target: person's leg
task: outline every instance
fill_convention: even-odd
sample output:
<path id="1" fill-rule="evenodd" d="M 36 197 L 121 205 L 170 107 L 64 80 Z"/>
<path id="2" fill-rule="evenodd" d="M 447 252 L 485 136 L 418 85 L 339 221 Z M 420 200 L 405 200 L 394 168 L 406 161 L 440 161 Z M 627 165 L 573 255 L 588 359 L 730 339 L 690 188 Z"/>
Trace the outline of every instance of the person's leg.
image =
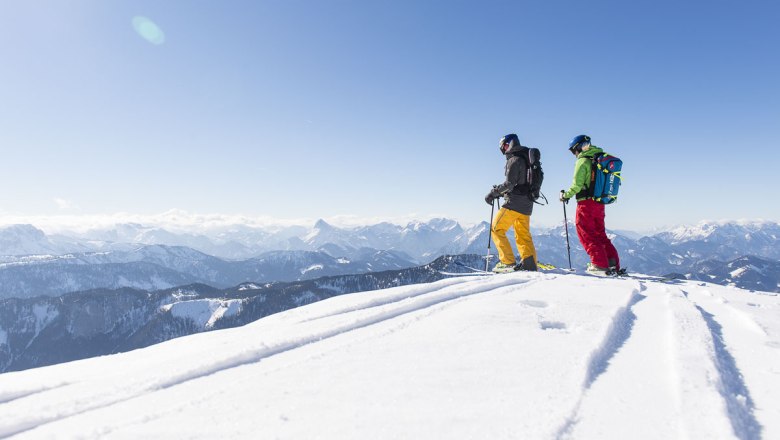
<path id="1" fill-rule="evenodd" d="M 600 246 L 603 250 L 607 260 L 607 267 L 611 267 L 620 268 L 620 262 L 618 252 L 609 238 L 606 233 L 605 224 L 605 205 L 596 202 L 593 211 L 594 227 L 595 237 Z"/>
<path id="2" fill-rule="evenodd" d="M 520 257 L 523 270 L 536 271 L 537 269 L 537 256 L 532 237 L 530 233 L 530 216 L 519 213 L 514 222 L 514 228 L 517 247 Z"/>
<path id="3" fill-rule="evenodd" d="M 494 220 L 491 231 L 491 235 L 497 249 L 500 261 L 505 264 L 510 265 L 515 265 L 515 257 L 508 238 L 507 239 L 506 233 L 513 223 L 516 212 L 509 210 L 505 208 L 501 208 L 498 212 Z"/>
<path id="4" fill-rule="evenodd" d="M 617 250 L 614 246 L 609 240 L 606 246 L 606 250 L 608 261 L 609 267 L 619 269 L 621 268 L 619 255 Z"/>
<path id="5" fill-rule="evenodd" d="M 603 232 L 603 205 L 591 200 L 586 200 L 578 202 L 575 220 L 578 236 L 583 247 L 591 259 L 592 264 L 601 268 L 609 268 L 608 260 L 603 240 L 599 231 L 599 211 L 596 205 L 600 205 L 602 209 L 601 220 L 601 231 Z"/>

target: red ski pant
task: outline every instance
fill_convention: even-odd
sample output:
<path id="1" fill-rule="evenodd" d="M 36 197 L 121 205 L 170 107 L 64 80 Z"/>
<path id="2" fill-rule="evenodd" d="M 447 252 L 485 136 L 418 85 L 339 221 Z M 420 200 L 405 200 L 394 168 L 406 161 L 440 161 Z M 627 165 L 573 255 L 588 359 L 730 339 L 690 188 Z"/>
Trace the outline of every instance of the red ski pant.
<path id="1" fill-rule="evenodd" d="M 613 266 L 620 268 L 619 256 L 617 251 L 607 236 L 605 229 L 605 205 L 592 200 L 581 200 L 577 205 L 575 222 L 578 236 L 583 247 L 591 259 L 591 263 L 602 268 L 606 268 Z"/>

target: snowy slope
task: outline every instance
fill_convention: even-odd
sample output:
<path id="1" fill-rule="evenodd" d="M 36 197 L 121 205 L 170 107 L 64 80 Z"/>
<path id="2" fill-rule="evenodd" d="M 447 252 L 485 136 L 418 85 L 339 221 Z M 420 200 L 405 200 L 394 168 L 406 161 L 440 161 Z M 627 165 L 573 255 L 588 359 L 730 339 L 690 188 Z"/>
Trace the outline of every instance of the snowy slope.
<path id="1" fill-rule="evenodd" d="M 607 279 L 558 273 L 518 273 L 499 276 L 462 276 L 436 282 L 340 296 L 261 319 L 243 327 L 185 337 L 132 352 L 0 375 L 0 435 L 18 438 L 326 438 L 330 439 L 439 438 L 525 439 L 603 438 L 780 439 L 780 297 L 694 282 L 663 283 L 646 279 Z"/>

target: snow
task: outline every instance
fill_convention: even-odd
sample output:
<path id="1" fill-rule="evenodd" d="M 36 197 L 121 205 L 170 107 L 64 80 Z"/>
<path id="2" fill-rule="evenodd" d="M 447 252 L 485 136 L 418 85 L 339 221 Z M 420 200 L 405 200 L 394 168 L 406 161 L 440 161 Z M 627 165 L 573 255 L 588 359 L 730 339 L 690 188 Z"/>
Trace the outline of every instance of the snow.
<path id="1" fill-rule="evenodd" d="M 744 235 L 744 240 L 751 240 L 752 236 L 750 232 L 759 230 L 763 228 L 768 228 L 780 226 L 779 222 L 771 221 L 739 219 L 741 220 L 720 220 L 714 221 L 708 220 L 702 221 L 694 225 L 688 225 L 676 226 L 666 231 L 671 235 L 673 243 L 678 243 L 695 240 L 703 240 L 716 232 L 719 228 L 733 226 L 749 230 Z"/>
<path id="2" fill-rule="evenodd" d="M 302 275 L 312 271 L 322 270 L 325 267 L 321 264 L 314 264 L 300 271 Z"/>
<path id="3" fill-rule="evenodd" d="M 55 308 L 51 307 L 47 304 L 43 303 L 44 304 L 34 304 L 32 307 L 32 312 L 35 317 L 35 335 L 39 334 L 43 329 L 59 315 L 59 313 Z"/>
<path id="4" fill-rule="evenodd" d="M 200 295 L 197 292 L 191 289 L 185 289 L 179 288 L 172 293 L 172 297 L 176 300 L 180 300 L 190 298 L 196 298 Z"/>
<path id="5" fill-rule="evenodd" d="M 0 375 L 0 437 L 29 438 L 297 438 L 353 439 L 437 438 L 536 439 L 644 438 L 737 439 L 780 438 L 780 296 L 686 281 L 667 283 L 645 279 L 609 279 L 560 273 L 516 273 L 506 275 L 453 277 L 438 282 L 339 296 L 261 319 L 243 327 L 193 335 L 126 353 Z"/>
<path id="6" fill-rule="evenodd" d="M 729 273 L 732 278 L 738 278 L 750 271 L 756 272 L 762 275 L 764 271 L 762 269 L 751 264 L 743 267 L 738 268 L 734 270 Z"/>
<path id="7" fill-rule="evenodd" d="M 235 315 L 240 310 L 241 304 L 241 300 L 228 300 L 203 299 L 199 300 L 185 301 L 166 305 L 161 308 L 165 311 L 170 311 L 173 316 L 179 318 L 190 318 L 198 327 L 206 329 L 213 327 L 216 321 L 224 317 Z"/>

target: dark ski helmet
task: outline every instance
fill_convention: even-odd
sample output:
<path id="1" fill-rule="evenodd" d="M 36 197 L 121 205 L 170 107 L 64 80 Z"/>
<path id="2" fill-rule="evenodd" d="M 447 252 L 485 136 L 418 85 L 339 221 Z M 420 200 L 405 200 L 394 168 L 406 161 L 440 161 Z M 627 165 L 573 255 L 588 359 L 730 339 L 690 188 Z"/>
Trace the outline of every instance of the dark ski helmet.
<path id="1" fill-rule="evenodd" d="M 507 134 L 500 139 L 499 144 L 499 148 L 503 155 L 504 154 L 515 145 L 519 144 L 519 140 L 517 134 Z"/>
<path id="2" fill-rule="evenodd" d="M 569 151 L 576 155 L 583 151 L 583 149 L 591 145 L 591 138 L 586 135 L 579 135 L 572 139 L 572 140 L 569 144 Z"/>

